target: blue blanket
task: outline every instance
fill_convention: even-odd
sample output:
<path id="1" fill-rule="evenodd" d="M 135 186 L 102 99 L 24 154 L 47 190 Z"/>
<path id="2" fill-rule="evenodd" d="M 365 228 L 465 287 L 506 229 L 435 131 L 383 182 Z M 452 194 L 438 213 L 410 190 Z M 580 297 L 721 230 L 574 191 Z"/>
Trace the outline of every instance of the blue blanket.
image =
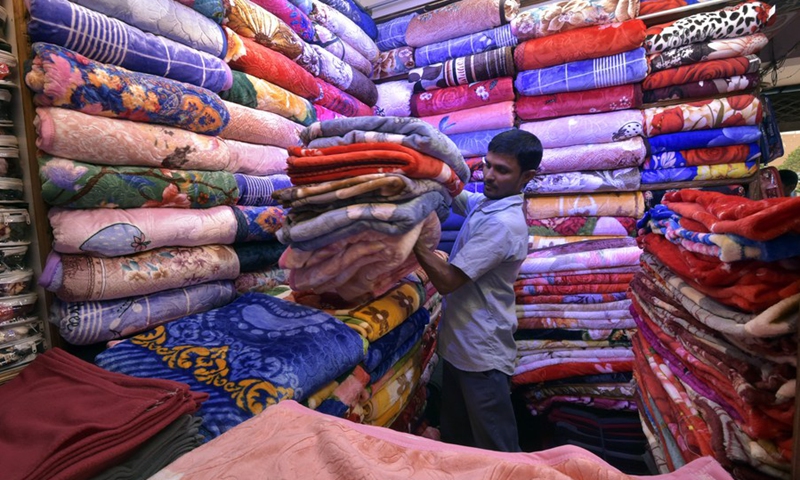
<path id="1" fill-rule="evenodd" d="M 647 59 L 643 47 L 634 50 L 610 56 L 595 59 L 578 61 L 541 69 L 531 70 L 520 72 L 515 81 L 515 86 L 520 95 L 535 96 L 580 91 L 636 83 L 644 79 L 648 71 Z"/>
<path id="2" fill-rule="evenodd" d="M 365 32 L 368 36 L 374 40 L 378 38 L 378 31 L 374 20 L 352 0 L 321 0 L 321 1 L 337 10 L 351 20 Z"/>
<path id="3" fill-rule="evenodd" d="M 698 151 L 698 149 L 688 149 L 690 150 L 670 151 L 652 154 L 650 158 L 641 166 L 645 170 L 671 168 L 692 166 L 684 156 L 692 152 Z M 749 143 L 749 150 L 746 158 L 731 159 L 729 163 L 739 163 L 749 161 L 754 161 L 760 158 L 761 154 L 761 150 L 758 143 Z"/>
<path id="4" fill-rule="evenodd" d="M 486 155 L 488 151 L 488 145 L 494 136 L 505 131 L 511 130 L 511 128 L 501 128 L 503 129 L 488 130 L 458 134 L 447 135 L 458 148 L 461 154 L 465 157 L 474 157 Z"/>
<path id="5" fill-rule="evenodd" d="M 207 312 L 188 316 L 122 342 L 98 355 L 96 364 L 107 370 L 145 378 L 161 378 L 186 383 L 195 391 L 208 393 L 210 397 L 197 412 L 203 418 L 202 431 L 208 441 L 283 399 L 302 400 L 364 359 L 364 345 L 361 337 L 352 329 L 326 313 L 258 293 L 248 293 L 226 306 Z"/>
<path id="6" fill-rule="evenodd" d="M 737 127 L 690 131 L 659 135 L 648 138 L 651 154 L 673 151 L 744 144 L 758 142 L 761 137 L 761 132 L 758 126 L 743 126 Z"/>
<path id="7" fill-rule="evenodd" d="M 710 166 L 695 166 L 668 168 L 641 170 L 641 184 L 652 184 L 708 180 L 745 178 L 751 176 L 757 172 L 757 165 L 755 161 L 747 161 L 734 164 L 730 164 Z"/>
<path id="8" fill-rule="evenodd" d="M 292 187 L 291 181 L 287 175 L 280 174 L 268 176 L 257 176 L 242 174 L 234 174 L 239 190 L 240 194 L 237 205 L 262 206 L 280 205 L 277 201 L 272 198 L 272 193 L 277 190 Z"/>
<path id="9" fill-rule="evenodd" d="M 518 40 L 511 32 L 510 23 L 496 28 L 417 48 L 414 53 L 416 66 L 420 67 L 442 62 L 449 59 L 471 55 L 498 48 L 517 45 Z"/>
<path id="10" fill-rule="evenodd" d="M 169 39 L 141 31 L 122 22 L 65 0 L 29 0 L 30 20 L 28 24 L 28 32 L 32 42 L 48 42 L 68 48 L 99 62 L 120 66 L 130 70 L 159 76 L 199 86 L 217 92 L 231 88 L 233 80 L 231 70 L 223 60 L 207 53 L 201 52 Z"/>
<path id="11" fill-rule="evenodd" d="M 225 19 L 226 13 L 225 0 L 176 0 L 177 2 L 187 6 L 192 9 L 213 20 L 218 24 L 222 24 Z"/>
<path id="12" fill-rule="evenodd" d="M 410 14 L 396 18 L 386 22 L 377 25 L 377 37 L 376 44 L 381 51 L 386 51 L 406 45 L 405 36 L 406 31 L 411 19 L 418 15 L 416 13 L 410 13 Z"/>
<path id="13" fill-rule="evenodd" d="M 420 308 L 400 324 L 378 340 L 369 345 L 364 362 L 364 367 L 370 375 L 370 382 L 374 383 L 379 379 L 422 338 L 426 326 L 430 321 L 429 311 L 424 308 Z"/>

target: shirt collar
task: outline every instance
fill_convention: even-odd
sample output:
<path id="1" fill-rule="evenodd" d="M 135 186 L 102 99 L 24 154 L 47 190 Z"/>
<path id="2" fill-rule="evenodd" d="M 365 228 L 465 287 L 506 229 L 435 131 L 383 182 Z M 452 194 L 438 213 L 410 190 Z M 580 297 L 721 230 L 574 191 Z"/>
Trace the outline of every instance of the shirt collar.
<path id="1" fill-rule="evenodd" d="M 523 196 L 520 192 L 520 194 L 508 196 L 501 199 L 491 200 L 493 199 L 486 199 L 479 205 L 478 210 L 487 213 L 492 213 L 513 207 L 521 207 L 523 203 Z"/>

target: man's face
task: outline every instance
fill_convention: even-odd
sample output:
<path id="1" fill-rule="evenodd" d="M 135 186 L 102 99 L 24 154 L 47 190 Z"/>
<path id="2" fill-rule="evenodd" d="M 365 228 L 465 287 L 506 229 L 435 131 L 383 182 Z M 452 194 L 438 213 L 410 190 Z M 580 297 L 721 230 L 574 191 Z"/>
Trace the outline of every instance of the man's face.
<path id="1" fill-rule="evenodd" d="M 513 195 L 519 194 L 526 183 L 530 181 L 534 174 L 533 171 L 522 172 L 518 161 L 512 157 L 488 152 L 483 162 L 484 184 L 484 195 L 490 199 L 498 199 Z"/>

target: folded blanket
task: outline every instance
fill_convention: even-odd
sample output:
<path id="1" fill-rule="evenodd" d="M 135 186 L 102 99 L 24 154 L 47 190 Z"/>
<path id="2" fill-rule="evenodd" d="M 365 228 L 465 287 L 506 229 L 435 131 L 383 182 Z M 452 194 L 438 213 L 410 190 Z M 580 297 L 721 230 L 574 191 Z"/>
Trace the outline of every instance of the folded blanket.
<path id="1" fill-rule="evenodd" d="M 632 217 L 553 217 L 545 219 L 527 219 L 529 235 L 553 236 L 596 235 L 623 235 L 632 236 L 636 234 L 636 219 Z"/>
<path id="2" fill-rule="evenodd" d="M 322 91 L 322 96 L 313 102 L 336 112 L 349 117 L 360 116 L 372 116 L 373 112 L 371 108 L 351 95 L 342 91 L 338 88 L 320 79 L 316 79 Z"/>
<path id="3" fill-rule="evenodd" d="M 760 146 L 756 143 L 736 145 L 676 151 L 671 151 L 654 154 L 644 163 L 643 169 L 664 169 L 695 166 L 731 164 L 749 162 L 759 159 L 761 155 Z"/>
<path id="4" fill-rule="evenodd" d="M 37 106 L 63 107 L 99 116 L 123 118 L 142 122 L 163 124 L 209 135 L 217 135 L 226 125 L 229 118 L 226 107 L 218 96 L 205 89 L 157 76 L 127 71 L 122 68 L 95 62 L 79 54 L 55 45 L 36 43 L 32 47 L 36 56 L 25 78 L 26 84 L 35 92 L 34 101 Z"/>
<path id="5" fill-rule="evenodd" d="M 541 306 L 537 304 L 523 305 L 516 306 L 516 314 L 518 318 L 534 319 L 535 318 L 545 321 L 554 319 L 573 320 L 620 320 L 632 318 L 627 307 L 616 310 L 598 310 L 594 311 L 576 310 L 565 310 L 558 308 L 551 310 L 544 310 L 537 308 L 530 308 Z"/>
<path id="6" fill-rule="evenodd" d="M 759 85 L 760 77 L 759 73 L 751 73 L 741 76 L 734 76 L 726 78 L 718 78 L 710 80 L 704 80 L 643 91 L 643 99 L 644 103 L 651 103 L 664 102 L 670 100 L 688 100 L 696 98 L 703 98 L 720 96 L 722 94 L 738 92 L 754 89 Z"/>
<path id="7" fill-rule="evenodd" d="M 377 24 L 378 33 L 376 43 L 381 51 L 386 51 L 403 46 L 406 46 L 405 35 L 408 25 L 413 17 L 419 14 L 415 12 L 395 18 L 385 22 Z"/>
<path id="8" fill-rule="evenodd" d="M 414 84 L 414 92 L 432 91 L 437 89 L 469 84 L 475 82 L 514 75 L 514 68 L 512 50 L 510 46 L 472 55 L 460 57 L 436 64 L 413 69 L 409 72 L 408 81 Z"/>
<path id="9" fill-rule="evenodd" d="M 632 246 L 628 247 L 614 248 L 602 250 L 586 251 L 554 256 L 547 258 L 528 258 L 524 261 L 520 270 L 521 274 L 527 274 L 547 272 L 563 272 L 584 269 L 602 268 L 624 266 L 632 266 L 638 264 L 641 251 L 638 247 Z"/>
<path id="10" fill-rule="evenodd" d="M 365 57 L 368 61 L 372 62 L 377 59 L 379 51 L 372 39 L 351 20 L 335 9 L 329 6 L 324 3 L 312 0 L 313 7 L 309 16 L 313 21 L 325 27 L 351 46 Z"/>
<path id="11" fill-rule="evenodd" d="M 651 136 L 648 141 L 652 155 L 666 152 L 713 147 L 720 147 L 753 143 L 759 142 L 761 138 L 761 132 L 759 126 L 743 126 L 739 127 L 733 127 L 681 132 Z"/>
<path id="12" fill-rule="evenodd" d="M 639 192 L 633 193 L 607 193 L 549 197 L 534 197 L 526 198 L 525 211 L 527 219 L 545 219 L 553 217 L 572 216 L 623 216 L 641 218 L 645 212 L 643 195 Z"/>
<path id="13" fill-rule="evenodd" d="M 513 0 L 462 0 L 456 3 L 429 11 L 411 18 L 405 32 L 405 39 L 407 44 L 413 47 L 420 47 L 490 29 L 509 22 L 515 18 L 519 10 L 519 3 Z"/>
<path id="14" fill-rule="evenodd" d="M 317 120 L 315 111 L 309 101 L 265 80 L 241 72 L 233 71 L 233 85 L 230 89 L 220 93 L 222 99 L 247 107 L 273 113 L 306 126 Z"/>
<path id="15" fill-rule="evenodd" d="M 760 100 L 755 96 L 745 94 L 698 101 L 667 107 L 652 107 L 644 110 L 645 126 L 645 136 L 650 136 L 694 130 L 752 125 L 757 125 L 761 122 L 763 113 Z"/>
<path id="16" fill-rule="evenodd" d="M 86 255 L 62 255 L 54 252 L 50 254 L 39 282 L 42 287 L 53 292 L 63 301 L 76 302 L 94 300 L 109 300 L 147 294 L 219 280 L 233 280 L 239 273 L 239 261 L 233 249 L 227 246 L 214 245 L 188 248 L 164 248 L 123 257 L 109 258 L 94 257 Z"/>
<path id="17" fill-rule="evenodd" d="M 630 285 L 626 283 L 620 284 L 600 284 L 578 285 L 559 285 L 555 286 L 549 285 L 527 285 L 515 286 L 515 294 L 519 300 L 518 307 L 523 307 L 530 303 L 538 303 L 536 302 L 528 302 L 527 299 L 542 295 L 569 295 L 593 293 L 619 293 L 627 291 Z M 617 312 L 617 318 L 630 317 L 624 312 Z M 551 315 L 558 318 L 566 315 Z"/>
<path id="18" fill-rule="evenodd" d="M 404 46 L 384 52 L 381 52 L 372 72 L 371 78 L 374 80 L 399 76 L 406 73 L 417 66 L 414 57 L 414 51 L 413 47 Z"/>
<path id="19" fill-rule="evenodd" d="M 535 120 L 582 114 L 606 112 L 639 108 L 642 104 L 642 92 L 639 83 L 581 91 L 560 93 L 533 97 L 525 96 L 520 96 L 516 102 L 517 115 L 523 120 Z"/>
<path id="20" fill-rule="evenodd" d="M 315 104 L 314 107 L 318 121 L 322 121 L 333 120 L 341 118 L 345 118 L 347 117 L 327 108 L 317 104 Z"/>
<path id="21" fill-rule="evenodd" d="M 188 8 L 179 7 L 177 2 L 170 0 L 158 0 L 152 3 L 150 9 L 140 9 L 134 1 L 128 0 L 121 2 L 110 0 L 92 1 L 84 0 L 73 2 L 121 21 L 127 24 L 147 32 L 162 36 L 200 51 L 208 53 L 217 57 L 224 58 L 227 50 L 227 42 L 225 32 L 217 23 L 197 12 Z"/>
<path id="22" fill-rule="evenodd" d="M 197 246 L 217 244 L 231 244 L 235 242 L 274 240 L 276 231 L 280 228 L 284 215 L 282 209 L 275 207 L 238 207 L 220 206 L 202 210 L 173 208 L 149 209 L 144 208 L 127 210 L 117 209 L 70 210 L 56 208 L 49 210 L 48 216 L 53 232 L 53 249 L 60 253 L 115 257 L 170 246 Z"/>
<path id="23" fill-rule="evenodd" d="M 378 31 L 375 23 L 371 16 L 360 7 L 361 6 L 352 0 L 323 0 L 323 2 L 343 14 L 362 29 L 372 40 L 376 39 L 378 35 Z"/>
<path id="24" fill-rule="evenodd" d="M 319 148 L 357 143 L 391 142 L 397 143 L 438 159 L 447 164 L 463 182 L 468 181 L 470 175 L 469 170 L 453 142 L 430 125 L 417 119 L 382 118 L 373 116 L 338 120 L 314 124 L 301 133 L 301 139 L 309 148 Z"/>
<path id="25" fill-rule="evenodd" d="M 639 9 L 639 3 L 622 0 L 589 0 L 584 2 L 577 3 L 568 1 L 563 1 L 533 8 L 519 14 L 511 23 L 513 33 L 521 40 L 525 40 L 553 35 L 576 29 L 621 22 L 635 18 Z"/>
<path id="26" fill-rule="evenodd" d="M 615 372 L 630 372 L 633 367 L 633 356 L 631 351 L 630 357 L 606 359 L 595 359 L 589 358 L 570 361 L 566 359 L 557 359 L 547 362 L 543 362 L 534 369 L 519 374 L 515 374 L 512 378 L 512 385 L 516 386 L 560 379 L 581 375 L 594 374 L 600 372 L 604 373 Z"/>
<path id="27" fill-rule="evenodd" d="M 626 22 L 594 26 L 573 30 L 560 34 L 529 40 L 520 44 L 514 53 L 515 63 L 518 71 L 533 70 L 579 61 L 614 55 L 633 50 L 641 46 L 645 37 L 646 28 L 642 20 L 631 20 Z"/>
<path id="28" fill-rule="evenodd" d="M 745 56 L 757 53 L 767 45 L 768 39 L 763 33 L 735 38 L 730 38 L 689 44 L 674 49 L 666 50 L 656 54 L 650 55 L 649 60 L 651 73 L 706 61 Z"/>
<path id="29" fill-rule="evenodd" d="M 321 92 L 313 76 L 300 66 L 285 56 L 262 45 L 251 39 L 234 34 L 242 45 L 242 49 L 229 62 L 230 66 L 235 69 L 279 86 L 295 94 L 312 101 L 319 97 Z"/>
<path id="30" fill-rule="evenodd" d="M 758 241 L 772 240 L 786 233 L 800 233 L 800 218 L 798 214 L 800 207 L 800 199 L 786 197 L 767 199 L 757 201 L 744 198 L 725 195 L 719 193 L 688 190 L 666 194 L 663 203 L 671 210 L 682 216 L 702 223 L 710 232 L 722 234 L 727 233 L 735 234 Z"/>
<path id="31" fill-rule="evenodd" d="M 513 100 L 508 102 L 496 103 L 434 116 L 423 117 L 419 119 L 430 124 L 443 133 L 449 135 L 491 129 L 510 128 L 514 126 L 515 118 Z"/>
<path id="32" fill-rule="evenodd" d="M 389 367 L 395 363 L 409 351 L 421 338 L 424 330 L 430 321 L 430 315 L 426 309 L 420 308 L 398 326 L 376 341 L 371 342 L 367 350 L 363 364 L 370 376 L 370 381 L 374 383 L 378 380 L 388 371 Z"/>
<path id="33" fill-rule="evenodd" d="M 470 132 L 462 134 L 455 134 L 449 135 L 450 140 L 456 145 L 461 155 L 468 157 L 484 156 L 488 151 L 488 145 L 495 136 L 503 132 L 510 130 L 512 128 L 503 128 L 499 129 Z"/>
<path id="34" fill-rule="evenodd" d="M 637 167 L 628 167 L 612 170 L 556 173 L 545 175 L 537 175 L 525 186 L 523 191 L 527 194 L 543 194 L 593 192 L 626 191 L 635 191 L 639 189 L 641 181 L 641 175 Z"/>
<path id="35" fill-rule="evenodd" d="M 643 114 L 637 109 L 631 109 L 586 115 L 565 116 L 553 119 L 534 122 L 522 123 L 519 128 L 534 134 L 543 143 L 545 159 L 550 155 L 551 149 L 559 147 L 581 146 L 602 148 L 598 144 L 602 144 L 619 141 L 642 135 Z M 591 169 L 596 167 L 585 166 L 580 168 L 570 168 L 570 170 L 585 169 Z"/>
<path id="36" fill-rule="evenodd" d="M 285 148 L 301 145 L 299 133 L 302 129 L 301 125 L 274 113 L 255 109 L 229 102 L 224 103 L 230 114 L 230 120 L 224 130 L 219 134 L 222 138 L 263 145 L 270 145 Z"/>
<path id="37" fill-rule="evenodd" d="M 316 23 L 314 25 L 315 35 L 315 39 L 313 43 L 320 46 L 337 58 L 343 61 L 363 74 L 367 76 L 371 75 L 373 71 L 373 65 L 377 60 L 371 61 L 366 58 L 348 43 L 344 41 L 324 26 Z M 413 51 L 410 56 L 413 58 Z"/>
<path id="38" fill-rule="evenodd" d="M 611 293 L 585 293 L 563 294 L 564 295 L 555 294 L 528 296 L 517 297 L 515 301 L 519 304 L 558 303 L 563 304 L 571 304 L 586 305 L 610 302 L 622 300 L 627 298 L 627 292 L 613 292 Z"/>
<path id="39" fill-rule="evenodd" d="M 240 193 L 237 203 L 239 205 L 261 206 L 272 205 L 277 205 L 277 203 L 273 198 L 273 192 L 286 188 L 291 187 L 291 182 L 288 176 L 283 174 L 268 176 L 257 176 L 238 174 L 234 174 Z"/>
<path id="40" fill-rule="evenodd" d="M 180 318 L 185 316 L 208 311 L 230 303 L 237 296 L 232 281 L 215 281 L 208 283 L 115 300 L 79 302 L 66 302 L 56 301 L 52 309 L 51 322 L 59 327 L 59 332 L 66 341 L 74 345 L 87 345 L 127 337 Z"/>
<path id="41" fill-rule="evenodd" d="M 234 205 L 239 194 L 234 177 L 228 172 L 188 171 L 140 167 L 109 167 L 86 164 L 64 159 L 41 156 L 39 173 L 42 181 L 42 197 L 49 205 L 70 208 L 144 208 L 167 207 L 190 208 L 209 208 L 221 205 Z"/>
<path id="42" fill-rule="evenodd" d="M 230 140 L 225 141 L 231 154 L 232 163 L 236 166 L 229 171 L 254 175 L 270 175 L 280 173 L 285 173 L 288 153 L 285 149 L 277 147 L 265 145 L 258 145 Z"/>
<path id="43" fill-rule="evenodd" d="M 670 23 L 652 26 L 648 29 L 644 45 L 648 53 L 652 54 L 693 44 L 729 38 L 741 37 L 755 34 L 770 24 L 775 12 L 775 8 L 765 3 L 756 1 L 743 3 L 715 11 L 691 15 Z"/>
<path id="44" fill-rule="evenodd" d="M 289 290 L 288 283 L 288 279 L 289 271 L 276 266 L 272 266 L 261 270 L 251 272 L 243 273 L 236 278 L 234 282 L 236 291 L 240 294 L 251 292 L 258 292 L 278 297 L 275 293 L 278 288 L 283 287 Z"/>
<path id="45" fill-rule="evenodd" d="M 239 261 L 239 274 L 245 273 L 260 272 L 268 268 L 276 266 L 280 257 L 286 249 L 286 246 L 276 241 L 270 241 L 266 242 L 244 243 L 233 244 L 233 248 Z"/>
<path id="46" fill-rule="evenodd" d="M 306 42 L 313 42 L 315 37 L 315 28 L 312 22 L 307 15 L 311 10 L 310 0 L 306 8 L 301 8 L 298 2 L 293 2 L 289 0 L 252 0 L 252 2 L 275 15 L 293 30 Z"/>
<path id="47" fill-rule="evenodd" d="M 537 170 L 537 174 L 548 174 L 568 172 L 574 172 L 580 170 L 611 170 L 629 167 L 638 167 L 645 159 L 647 155 L 647 148 L 643 138 L 637 136 L 626 140 L 618 141 L 611 143 L 589 144 L 577 144 L 571 146 L 556 148 L 545 147 L 543 156 L 540 166 Z M 635 129 L 635 124 L 630 124 L 631 129 Z"/>
<path id="48" fill-rule="evenodd" d="M 414 85 L 409 83 L 405 80 L 401 80 L 377 84 L 378 98 L 375 108 L 376 115 L 380 116 L 399 117 L 410 117 L 411 113 L 410 106 L 411 98 L 414 93 Z"/>
<path id="49" fill-rule="evenodd" d="M 594 239 L 609 239 L 615 236 L 597 235 L 599 236 L 562 236 L 554 237 L 535 235 L 529 236 L 528 247 L 529 251 L 544 248 L 561 245 L 569 243 L 573 243 L 591 240 Z"/>
<path id="50" fill-rule="evenodd" d="M 47 42 L 62 46 L 100 62 L 116 65 L 135 71 L 169 78 L 176 81 L 189 83 L 216 92 L 230 88 L 232 80 L 230 69 L 217 53 L 211 55 L 167 38 L 147 33 L 118 19 L 65 0 L 28 0 L 27 5 L 30 16 L 28 23 L 28 33 L 32 42 Z M 223 38 L 220 27 L 208 21 L 209 33 Z M 159 15 L 166 15 L 169 11 L 159 10 Z M 118 6 L 121 12 L 125 11 L 124 6 Z"/>
<path id="51" fill-rule="evenodd" d="M 460 57 L 471 55 L 503 47 L 513 47 L 517 45 L 518 40 L 511 32 L 511 25 L 503 25 L 498 27 L 431 44 L 420 47 L 413 51 L 416 65 L 421 67 Z"/>
<path id="52" fill-rule="evenodd" d="M 649 169 L 641 171 L 641 180 L 642 184 L 650 184 L 693 181 L 725 179 L 734 179 L 747 178 L 755 175 L 758 170 L 758 166 L 757 162 L 752 161 L 744 163 L 739 163 L 716 165 L 707 165 L 653 169 Z"/>
<path id="53" fill-rule="evenodd" d="M 316 51 L 320 58 L 320 78 L 357 98 L 360 101 L 368 105 L 374 105 L 377 100 L 377 90 L 374 84 L 361 72 L 355 69 L 319 45 L 312 45 L 312 48 Z"/>
<path id="54" fill-rule="evenodd" d="M 364 358 L 363 342 L 357 334 L 323 312 L 280 300 L 261 294 L 246 294 L 227 306 L 204 313 L 189 316 L 118 344 L 97 357 L 96 363 L 103 368 L 135 376 L 167 378 L 187 383 L 194 389 L 210 393 L 212 399 L 197 412 L 203 419 L 202 427 L 207 439 L 213 438 L 280 401 L 293 398 L 300 401 L 330 381 L 353 367 Z M 180 362 L 167 362 L 162 359 L 181 352 L 193 352 Z M 217 365 L 218 369 L 209 370 L 208 362 Z M 324 351 L 328 356 L 318 355 Z"/>
<path id="55" fill-rule="evenodd" d="M 761 61 L 757 55 L 748 55 L 716 60 L 706 61 L 664 70 L 650 74 L 644 80 L 641 87 L 645 90 L 652 90 L 660 88 L 694 82 L 739 76 L 757 72 L 761 65 Z"/>
<path id="56" fill-rule="evenodd" d="M 443 114 L 473 108 L 481 106 L 514 100 L 513 80 L 510 76 L 453 87 L 449 87 L 427 92 L 414 94 L 410 102 L 411 113 L 416 117 L 424 117 Z"/>
<path id="57" fill-rule="evenodd" d="M 515 81 L 515 87 L 520 95 L 531 96 L 569 92 L 636 83 L 646 78 L 648 69 L 645 51 L 641 47 L 623 53 L 594 59 L 577 61 L 555 66 L 520 72 Z"/>

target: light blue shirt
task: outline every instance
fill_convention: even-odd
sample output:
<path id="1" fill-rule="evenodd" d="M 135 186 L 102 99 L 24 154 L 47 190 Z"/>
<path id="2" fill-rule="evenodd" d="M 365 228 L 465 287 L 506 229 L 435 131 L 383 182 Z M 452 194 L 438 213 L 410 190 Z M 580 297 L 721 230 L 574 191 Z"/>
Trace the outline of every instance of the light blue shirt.
<path id="1" fill-rule="evenodd" d="M 440 356 L 460 370 L 478 372 L 496 369 L 509 375 L 513 374 L 516 362 L 516 343 L 513 336 L 518 324 L 515 309 L 515 297 L 513 285 L 528 251 L 528 232 L 523 210 L 522 194 L 491 201 L 481 194 L 463 192 L 454 199 L 453 210 L 467 217 L 455 241 L 449 262 L 465 273 L 471 280 L 444 298 L 443 313 L 440 325 L 438 348 Z"/>

